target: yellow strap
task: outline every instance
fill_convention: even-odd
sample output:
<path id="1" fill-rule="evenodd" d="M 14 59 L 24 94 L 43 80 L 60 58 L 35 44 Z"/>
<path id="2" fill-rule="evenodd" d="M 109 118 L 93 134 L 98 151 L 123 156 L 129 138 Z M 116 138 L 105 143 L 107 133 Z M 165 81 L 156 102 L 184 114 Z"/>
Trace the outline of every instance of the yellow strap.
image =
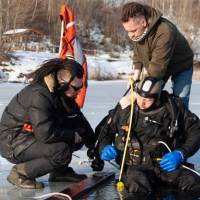
<path id="1" fill-rule="evenodd" d="M 121 181 L 123 171 L 124 167 L 125 159 L 127 150 L 128 144 L 130 137 L 131 130 L 132 126 L 133 115 L 134 107 L 134 96 L 133 87 L 133 83 L 134 83 L 132 78 L 130 77 L 129 76 L 129 80 L 131 88 L 131 106 L 130 119 L 129 123 L 128 132 L 127 136 L 124 150 L 122 160 L 120 171 L 119 177 L 119 181 Z"/>

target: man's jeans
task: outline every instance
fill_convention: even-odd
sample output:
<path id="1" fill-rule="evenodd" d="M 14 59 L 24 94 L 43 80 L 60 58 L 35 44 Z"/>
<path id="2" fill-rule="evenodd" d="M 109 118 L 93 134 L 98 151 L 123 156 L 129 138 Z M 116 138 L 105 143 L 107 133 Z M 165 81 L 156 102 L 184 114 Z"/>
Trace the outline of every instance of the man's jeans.
<path id="1" fill-rule="evenodd" d="M 177 75 L 172 76 L 171 80 L 172 82 L 172 86 L 173 94 L 180 97 L 183 101 L 183 102 L 187 109 L 189 105 L 190 89 L 191 91 L 192 78 L 193 70 L 191 67 L 190 69 L 177 74 Z"/>

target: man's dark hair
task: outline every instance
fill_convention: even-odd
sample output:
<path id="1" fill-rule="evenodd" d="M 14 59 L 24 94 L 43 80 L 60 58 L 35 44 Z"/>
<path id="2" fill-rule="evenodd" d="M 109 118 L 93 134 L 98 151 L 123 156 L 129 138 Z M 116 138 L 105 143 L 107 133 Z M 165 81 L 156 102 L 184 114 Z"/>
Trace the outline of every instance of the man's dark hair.
<path id="1" fill-rule="evenodd" d="M 44 77 L 50 74 L 55 73 L 55 74 L 61 69 L 67 70 L 71 75 L 78 78 L 82 78 L 83 76 L 83 68 L 79 63 L 74 60 L 70 59 L 66 59 L 54 58 L 55 59 L 51 59 L 44 62 L 38 69 L 31 73 L 26 75 L 27 80 L 28 79 L 32 79 L 31 82 L 32 83 L 43 82 Z"/>
<path id="2" fill-rule="evenodd" d="M 148 20 L 150 16 L 151 11 L 151 7 L 147 6 L 148 5 L 143 5 L 136 2 L 132 2 L 125 4 L 122 9 L 121 18 L 122 23 L 124 22 L 128 22 L 129 20 L 129 18 L 141 16 L 144 16 L 146 20 Z"/>

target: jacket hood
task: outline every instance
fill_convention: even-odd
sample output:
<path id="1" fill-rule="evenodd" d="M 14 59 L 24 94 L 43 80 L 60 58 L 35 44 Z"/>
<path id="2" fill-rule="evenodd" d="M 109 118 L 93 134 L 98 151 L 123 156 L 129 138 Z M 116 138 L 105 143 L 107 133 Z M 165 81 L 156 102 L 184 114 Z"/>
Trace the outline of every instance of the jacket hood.
<path id="1" fill-rule="evenodd" d="M 151 10 L 151 15 L 149 19 L 148 20 L 149 25 L 148 28 L 147 34 L 153 29 L 155 25 L 161 17 L 162 15 L 162 13 L 160 11 L 153 8 Z"/>
<path id="2" fill-rule="evenodd" d="M 160 18 L 161 18 L 162 14 L 161 12 L 153 8 L 151 8 L 151 12 L 150 17 L 148 20 L 148 26 L 145 30 L 143 34 L 141 35 L 139 39 L 135 40 L 132 41 L 136 42 L 139 42 L 143 40 L 151 31 L 154 27 Z"/>

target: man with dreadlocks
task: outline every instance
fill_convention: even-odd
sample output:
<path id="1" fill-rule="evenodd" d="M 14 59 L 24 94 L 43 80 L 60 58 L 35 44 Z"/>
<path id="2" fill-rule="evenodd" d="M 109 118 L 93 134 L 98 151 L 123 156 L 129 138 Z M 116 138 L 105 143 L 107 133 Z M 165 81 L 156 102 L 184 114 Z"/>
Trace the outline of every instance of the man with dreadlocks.
<path id="1" fill-rule="evenodd" d="M 146 193 L 154 191 L 157 187 L 164 186 L 168 186 L 183 191 L 200 190 L 200 177 L 193 171 L 186 169 L 184 165 L 190 165 L 186 161 L 191 156 L 197 152 L 200 146 L 200 123 L 199 119 L 196 115 L 185 108 L 180 98 L 174 97 L 169 94 L 165 91 L 161 91 L 162 80 L 151 77 L 146 77 L 136 85 L 135 100 L 132 105 L 122 109 L 120 104 L 115 111 L 116 114 L 110 118 L 105 122 L 110 125 L 104 131 L 102 122 L 96 127 L 96 133 L 99 134 L 99 142 L 98 149 L 102 160 L 108 161 L 115 159 L 118 164 L 123 166 L 122 160 L 125 160 L 122 176 L 122 180 L 127 188 L 131 192 L 141 192 Z M 131 107 L 134 108 L 132 117 L 130 115 L 131 111 Z M 127 150 L 124 154 L 125 148 Z M 125 147 L 127 143 L 127 148 Z"/>
<path id="2" fill-rule="evenodd" d="M 86 178 L 86 175 L 76 174 L 73 169 L 68 166 L 71 161 L 73 152 L 81 148 L 84 144 L 90 149 L 94 144 L 94 133 L 90 125 L 81 112 L 78 106 L 75 102 L 75 98 L 78 92 L 82 88 L 83 82 L 83 70 L 81 65 L 75 61 L 70 59 L 61 60 L 58 58 L 49 60 L 44 63 L 34 72 L 27 76 L 32 82 L 19 92 L 10 102 L 4 110 L 0 124 L 0 154 L 9 161 L 15 164 L 12 169 L 7 179 L 10 183 L 22 188 L 35 189 L 39 189 L 44 187 L 43 183 L 36 182 L 35 178 L 50 173 L 49 181 L 66 181 L 77 182 Z"/>

